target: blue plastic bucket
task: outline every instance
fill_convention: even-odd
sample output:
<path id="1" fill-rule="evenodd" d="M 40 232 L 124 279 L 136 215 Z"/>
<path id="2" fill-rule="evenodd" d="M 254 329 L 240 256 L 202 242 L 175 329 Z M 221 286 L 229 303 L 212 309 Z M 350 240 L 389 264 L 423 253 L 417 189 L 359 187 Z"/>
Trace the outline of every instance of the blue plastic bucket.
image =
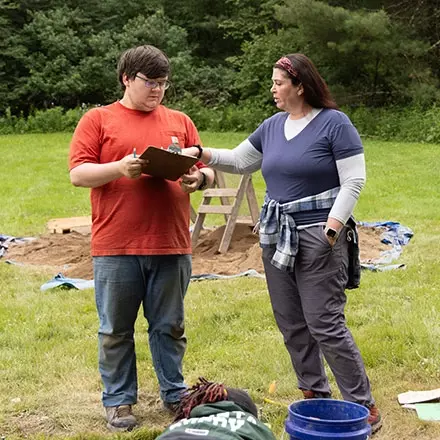
<path id="1" fill-rule="evenodd" d="M 369 410 L 364 406 L 354 403 L 345 401 L 329 399 L 308 399 L 298 401 L 291 404 L 288 409 L 288 417 L 285 423 L 286 432 L 290 435 L 290 440 L 328 440 L 332 439 L 357 440 L 365 440 L 370 436 L 371 428 L 367 421 L 369 414 Z"/>

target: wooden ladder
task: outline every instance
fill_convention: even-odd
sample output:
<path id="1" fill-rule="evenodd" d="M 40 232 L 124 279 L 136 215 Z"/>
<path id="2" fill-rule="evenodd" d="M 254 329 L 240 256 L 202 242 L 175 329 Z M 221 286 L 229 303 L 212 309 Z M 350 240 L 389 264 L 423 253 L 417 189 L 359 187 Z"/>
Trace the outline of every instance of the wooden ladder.
<path id="1" fill-rule="evenodd" d="M 237 188 L 226 188 L 225 179 L 223 173 L 219 171 L 215 171 L 215 184 L 218 188 L 211 188 L 204 191 L 202 201 L 198 209 L 192 233 L 192 242 L 193 250 L 196 246 L 207 214 L 222 214 L 225 216 L 226 226 L 218 250 L 219 253 L 225 253 L 228 251 L 234 230 L 237 222 L 247 224 L 252 227 L 257 224 L 259 217 L 259 212 L 258 203 L 252 181 L 252 176 L 249 174 L 242 175 L 239 184 Z M 246 217 L 239 217 L 239 212 L 242 202 L 246 195 L 250 216 Z M 219 197 L 222 205 L 210 205 L 211 201 L 213 197 Z M 233 199 L 232 204 L 230 199 Z"/>

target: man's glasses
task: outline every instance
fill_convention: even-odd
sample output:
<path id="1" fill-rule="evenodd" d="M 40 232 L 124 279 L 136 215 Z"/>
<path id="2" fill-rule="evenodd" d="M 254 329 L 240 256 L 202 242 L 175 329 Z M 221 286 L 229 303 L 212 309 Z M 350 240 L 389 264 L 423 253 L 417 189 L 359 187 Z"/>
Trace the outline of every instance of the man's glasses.
<path id="1" fill-rule="evenodd" d="M 137 79 L 138 78 L 144 81 L 146 87 L 150 89 L 153 89 L 159 87 L 164 90 L 167 90 L 170 86 L 170 82 L 166 80 L 164 81 L 158 81 L 152 80 L 135 75 Z"/>

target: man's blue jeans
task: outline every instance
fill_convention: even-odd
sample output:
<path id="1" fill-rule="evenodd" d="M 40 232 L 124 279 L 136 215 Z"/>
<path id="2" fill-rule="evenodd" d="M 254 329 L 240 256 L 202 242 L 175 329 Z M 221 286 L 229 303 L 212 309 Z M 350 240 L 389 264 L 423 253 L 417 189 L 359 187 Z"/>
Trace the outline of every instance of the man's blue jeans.
<path id="1" fill-rule="evenodd" d="M 105 407 L 137 403 L 137 377 L 134 332 L 135 321 L 141 304 L 148 323 L 149 342 L 153 363 L 160 386 L 160 394 L 163 401 L 172 402 L 179 400 L 180 395 L 186 388 L 182 372 L 182 362 L 186 347 L 186 338 L 184 332 L 184 299 L 191 276 L 191 255 L 167 255 L 139 256 L 126 255 L 118 256 L 93 257 L 96 303 L 100 322 L 99 331 L 99 369 L 104 386 L 102 398 Z"/>

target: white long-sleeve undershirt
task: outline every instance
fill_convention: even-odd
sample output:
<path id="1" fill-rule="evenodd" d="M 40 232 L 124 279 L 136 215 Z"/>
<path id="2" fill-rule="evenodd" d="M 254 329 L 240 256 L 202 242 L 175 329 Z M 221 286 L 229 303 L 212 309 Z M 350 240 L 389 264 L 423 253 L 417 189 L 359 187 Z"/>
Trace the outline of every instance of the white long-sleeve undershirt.
<path id="1" fill-rule="evenodd" d="M 353 211 L 366 180 L 365 158 L 363 153 L 336 161 L 336 165 L 340 182 L 341 189 L 330 212 L 329 216 L 345 224 Z M 246 139 L 235 148 L 231 150 L 225 149 L 207 149 L 211 154 L 211 158 L 208 165 L 214 168 L 228 173 L 241 174 L 249 174 L 261 169 L 263 155 Z"/>

